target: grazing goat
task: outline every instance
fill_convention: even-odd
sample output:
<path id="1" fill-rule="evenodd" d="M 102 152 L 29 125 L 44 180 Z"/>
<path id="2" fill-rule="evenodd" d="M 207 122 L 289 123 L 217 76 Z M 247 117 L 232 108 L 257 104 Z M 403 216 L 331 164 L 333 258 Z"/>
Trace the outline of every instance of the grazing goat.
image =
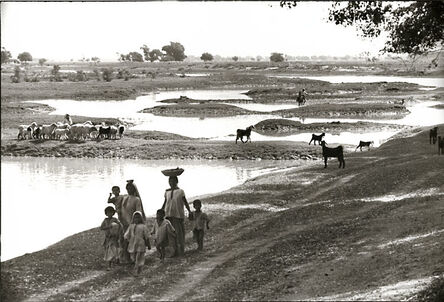
<path id="1" fill-rule="evenodd" d="M 316 141 L 320 142 L 318 143 L 320 144 L 322 140 L 325 135 L 325 133 L 323 133 L 319 135 L 312 134 L 312 137 L 309 143 L 309 146 L 313 140 L 314 141 L 314 145 L 316 145 Z"/>
<path id="2" fill-rule="evenodd" d="M 433 127 L 435 128 L 430 129 L 429 140 L 430 140 L 430 144 L 435 144 L 437 140 L 437 137 L 438 127 Z"/>
<path id="3" fill-rule="evenodd" d="M 236 143 L 236 145 L 239 138 L 243 144 L 244 143 L 247 143 L 249 139 L 251 143 L 251 139 L 250 137 L 251 133 L 251 130 L 255 128 L 253 125 L 248 127 L 245 130 L 241 129 L 237 129 Z M 244 142 L 243 139 L 244 136 L 248 137 L 246 138 L 248 139 Z"/>
<path id="4" fill-rule="evenodd" d="M 331 148 L 325 147 L 326 142 L 325 141 L 321 141 L 322 151 L 323 156 L 325 165 L 324 168 L 327 168 L 327 161 L 328 157 L 334 157 L 338 158 L 339 162 L 339 168 L 345 168 L 345 162 L 343 152 L 343 146 L 339 146 L 335 148 Z"/>
<path id="5" fill-rule="evenodd" d="M 355 152 L 356 152 L 359 147 L 361 152 L 362 151 L 362 147 L 368 147 L 369 151 L 370 149 L 370 145 L 372 145 L 375 143 L 372 141 L 367 141 L 369 142 L 361 141 L 360 141 L 359 145 L 356 147 Z"/>
<path id="6" fill-rule="evenodd" d="M 50 139 L 53 137 L 53 133 L 56 128 L 57 128 L 57 124 L 55 123 L 53 123 L 49 125 L 43 125 L 41 131 L 41 135 L 44 140 L 47 136 L 49 140 Z"/>
<path id="7" fill-rule="evenodd" d="M 18 139 L 27 139 L 25 138 L 31 139 L 33 136 L 34 129 L 37 128 L 37 124 L 36 122 L 32 122 L 31 125 L 21 125 L 18 127 L 19 131 L 17 138 Z"/>
<path id="8" fill-rule="evenodd" d="M 37 126 L 34 131 L 33 134 L 33 138 L 35 139 L 39 139 L 43 138 L 41 136 L 42 126 Z"/>
<path id="9" fill-rule="evenodd" d="M 68 139 L 68 135 L 70 132 L 70 128 L 65 128 L 67 129 L 55 129 L 54 134 L 55 139 L 61 140 Z"/>
<path id="10" fill-rule="evenodd" d="M 110 129 L 109 134 L 109 138 L 112 139 L 114 138 L 115 139 L 117 138 L 118 128 L 116 126 L 112 125 L 108 128 Z"/>
<path id="11" fill-rule="evenodd" d="M 108 139 L 110 138 L 111 128 L 108 126 L 104 127 L 106 126 L 100 126 L 99 129 L 99 133 L 97 137 L 98 138 L 105 137 L 103 138 L 108 138 Z"/>
<path id="12" fill-rule="evenodd" d="M 119 137 L 120 139 L 124 136 L 123 135 L 125 129 L 125 126 L 123 125 L 119 125 L 118 128 Z"/>

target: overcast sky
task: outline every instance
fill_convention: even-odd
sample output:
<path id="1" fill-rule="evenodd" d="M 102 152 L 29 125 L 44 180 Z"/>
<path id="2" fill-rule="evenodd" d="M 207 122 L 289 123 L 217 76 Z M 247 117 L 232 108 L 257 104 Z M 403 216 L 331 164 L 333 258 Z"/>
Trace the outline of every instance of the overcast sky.
<path id="1" fill-rule="evenodd" d="M 7 48 L 15 58 L 20 52 L 27 51 L 35 58 L 46 58 L 52 60 L 77 60 L 83 57 L 97 56 L 103 60 L 117 60 L 116 52 L 125 53 L 136 51 L 144 44 L 151 48 L 160 48 L 172 41 L 181 43 L 185 48 L 185 54 L 199 56 L 204 52 L 224 56 L 269 56 L 272 51 L 294 56 L 329 55 L 333 56 L 356 55 L 368 50 L 374 55 L 383 47 L 384 39 L 369 40 L 360 38 L 353 28 L 345 28 L 327 22 L 329 3 L 321 2 L 301 2 L 294 9 L 281 8 L 278 2 L 95 2 L 86 3 L 52 2 L 47 3 L 31 2 L 23 3 L 1 2 L 1 46 Z"/>

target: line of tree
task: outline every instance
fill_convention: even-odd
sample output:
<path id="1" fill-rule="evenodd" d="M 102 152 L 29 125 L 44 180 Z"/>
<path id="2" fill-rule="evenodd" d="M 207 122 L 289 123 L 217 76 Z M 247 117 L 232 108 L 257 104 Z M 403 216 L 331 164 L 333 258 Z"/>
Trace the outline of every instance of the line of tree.
<path id="1" fill-rule="evenodd" d="M 128 54 L 118 54 L 119 56 L 118 60 L 122 62 L 128 61 L 133 62 L 141 62 L 148 61 L 152 62 L 159 61 L 182 61 L 186 58 L 184 46 L 178 42 L 170 42 L 170 44 L 163 46 L 161 50 L 157 49 L 151 49 L 145 44 L 139 48 L 142 50 L 143 55 L 136 51 L 129 52 Z"/>

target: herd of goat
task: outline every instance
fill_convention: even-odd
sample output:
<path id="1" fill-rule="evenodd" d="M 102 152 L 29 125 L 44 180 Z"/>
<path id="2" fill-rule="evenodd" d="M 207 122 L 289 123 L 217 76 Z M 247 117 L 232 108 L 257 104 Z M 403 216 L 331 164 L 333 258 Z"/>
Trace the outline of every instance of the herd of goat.
<path id="1" fill-rule="evenodd" d="M 20 125 L 17 139 L 34 139 L 43 140 L 47 139 L 64 140 L 76 140 L 97 139 L 103 138 L 106 139 L 117 139 L 117 137 L 122 138 L 125 130 L 125 126 L 120 124 L 116 125 L 106 125 L 103 123 L 99 125 L 95 125 L 90 121 L 83 123 L 71 124 L 58 122 L 47 125 L 39 125 L 35 122 L 33 122 L 29 125 Z"/>
<path id="2" fill-rule="evenodd" d="M 28 125 L 23 125 L 19 126 L 18 139 L 37 139 L 41 140 L 50 139 L 63 140 L 67 139 L 72 140 L 100 139 L 100 138 L 109 139 L 113 139 L 122 138 L 125 130 L 125 126 L 120 124 L 114 125 L 106 125 L 103 123 L 99 125 L 94 125 L 90 120 L 81 124 L 79 123 L 70 125 L 69 123 L 53 123 L 49 125 L 37 125 L 36 121 Z M 326 147 L 327 143 L 323 140 L 325 133 L 319 135 L 313 134 L 309 144 L 313 142 L 315 146 L 317 141 L 322 148 L 322 155 L 324 159 L 324 168 L 327 168 L 327 161 L 329 157 L 338 158 L 339 164 L 339 168 L 345 168 L 345 163 L 343 151 L 343 146 L 339 146 L 335 148 Z M 435 127 L 430 130 L 429 139 L 430 137 L 430 144 L 435 144 L 438 140 L 439 154 L 444 153 L 444 138 L 437 137 L 438 127 Z M 245 129 L 237 129 L 236 136 L 236 144 L 239 139 L 244 143 L 251 142 L 250 134 L 254 126 L 250 126 Z M 359 147 L 362 152 L 362 147 L 370 147 L 374 141 L 360 141 L 359 145 L 356 147 L 355 152 Z M 246 141 L 242 140 L 245 135 Z"/>

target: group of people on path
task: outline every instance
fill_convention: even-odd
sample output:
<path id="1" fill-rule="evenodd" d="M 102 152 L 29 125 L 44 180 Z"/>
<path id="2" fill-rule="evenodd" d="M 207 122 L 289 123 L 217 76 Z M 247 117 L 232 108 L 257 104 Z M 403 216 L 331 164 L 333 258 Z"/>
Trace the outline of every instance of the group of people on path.
<path id="1" fill-rule="evenodd" d="M 126 185 L 127 195 L 121 195 L 119 186 L 113 186 L 107 202 L 115 205 L 104 208 L 106 217 L 99 228 L 105 232 L 104 247 L 105 251 L 104 260 L 108 262 L 108 270 L 115 263 L 124 264 L 135 263 L 135 275 L 139 275 L 145 262 L 146 248 L 151 249 L 150 237 L 154 237 L 154 243 L 162 263 L 166 257 L 183 256 L 185 251 L 185 207 L 188 212 L 188 217 L 193 223 L 193 236 L 198 246 L 198 250 L 202 250 L 205 228 L 209 230 L 209 217 L 201 211 L 202 203 L 199 199 L 192 201 L 195 211 L 191 211 L 183 190 L 178 187 L 178 176 L 169 176 L 169 182 L 170 188 L 165 191 L 163 207 L 156 211 L 156 219 L 150 232 L 147 226 L 147 220 L 140 195 L 134 181 L 129 180 Z M 113 217 L 117 212 L 117 218 Z"/>

